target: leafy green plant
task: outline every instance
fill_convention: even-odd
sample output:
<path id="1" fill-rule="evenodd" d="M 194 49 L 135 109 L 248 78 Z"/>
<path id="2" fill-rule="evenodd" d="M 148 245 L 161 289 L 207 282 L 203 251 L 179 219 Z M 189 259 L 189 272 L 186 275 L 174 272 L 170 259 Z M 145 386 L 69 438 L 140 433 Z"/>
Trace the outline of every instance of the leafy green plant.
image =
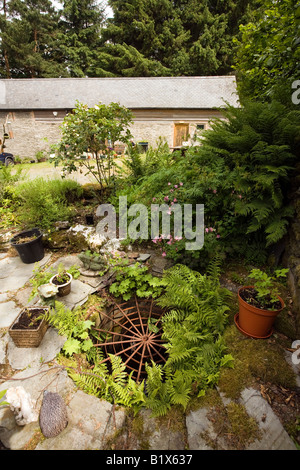
<path id="1" fill-rule="evenodd" d="M 233 358 L 226 351 L 222 336 L 227 320 L 228 303 L 231 295 L 226 289 L 220 287 L 219 280 L 220 269 L 219 265 L 220 261 L 216 259 L 210 266 L 208 274 L 202 275 L 183 265 L 176 265 L 165 272 L 165 289 L 163 295 L 157 300 L 158 304 L 167 309 L 167 311 L 162 318 L 163 337 L 167 350 L 168 358 L 164 367 L 153 363 L 146 366 L 147 376 L 146 388 L 147 392 L 146 405 L 158 416 L 162 416 L 174 405 L 180 405 L 185 409 L 195 391 L 198 390 L 198 396 L 203 395 L 208 387 L 217 383 L 219 376 L 220 367 L 232 367 Z"/>
<path id="2" fill-rule="evenodd" d="M 254 269 L 250 272 L 249 277 L 250 279 L 254 279 L 254 287 L 256 296 L 261 306 L 265 307 L 271 303 L 272 304 L 278 302 L 279 289 L 276 283 L 280 278 L 285 278 L 289 270 L 290 269 L 279 269 L 275 270 L 273 276 L 268 276 L 268 274 L 259 269 Z"/>
<path id="3" fill-rule="evenodd" d="M 7 405 L 9 405 L 9 403 L 3 400 L 1 402 L 1 400 L 4 396 L 6 394 L 7 390 L 2 390 L 4 391 L 0 391 L 0 406 Z"/>
<path id="4" fill-rule="evenodd" d="M 131 136 L 128 126 L 131 122 L 132 118 L 132 113 L 126 108 L 114 103 L 106 105 L 100 103 L 90 108 L 87 105 L 77 102 L 73 112 L 68 114 L 65 118 L 61 127 L 62 135 L 61 140 L 57 146 L 56 151 L 56 157 L 53 159 L 55 166 L 62 164 L 64 174 L 76 171 L 78 167 L 86 169 L 87 173 L 92 175 L 100 185 L 101 189 L 112 186 L 114 179 L 115 172 L 114 157 L 115 156 L 113 148 L 116 141 L 127 143 Z M 81 158 L 87 153 L 92 154 L 92 159 Z"/>
<path id="5" fill-rule="evenodd" d="M 45 284 L 48 284 L 51 278 L 54 274 L 54 269 L 52 266 L 51 268 L 45 267 L 41 267 L 36 264 L 33 270 L 33 277 L 30 279 L 30 283 L 33 287 L 29 299 L 30 302 L 39 293 L 38 290 L 39 287 Z M 79 267 L 76 265 L 74 265 L 69 268 L 65 269 L 63 263 L 60 263 L 58 267 L 58 272 L 61 276 L 66 272 L 70 273 L 73 277 L 75 279 L 79 277 L 80 273 Z"/>
<path id="6" fill-rule="evenodd" d="M 110 359 L 110 366 L 111 370 L 108 370 L 107 366 L 99 360 L 95 365 L 92 372 L 84 369 L 79 373 L 73 370 L 69 370 L 69 375 L 80 388 L 87 393 L 92 394 L 113 403 L 132 408 L 136 412 L 145 404 L 144 381 L 137 383 L 132 379 L 132 374 L 127 375 L 126 367 L 121 358 L 113 355 L 109 355 Z"/>
<path id="7" fill-rule="evenodd" d="M 89 335 L 89 331 L 94 323 L 92 321 L 83 319 L 83 311 L 79 308 L 72 310 L 66 308 L 64 304 L 56 301 L 54 306 L 45 317 L 46 321 L 58 330 L 58 334 L 68 337 L 62 348 L 66 355 L 70 356 L 75 353 L 86 352 L 93 347 L 93 343 Z"/>
<path id="8" fill-rule="evenodd" d="M 17 186 L 17 194 L 20 201 L 20 206 L 18 210 L 18 216 L 21 222 L 29 228 L 37 226 L 46 229 L 52 229 L 55 222 L 59 220 L 65 220 L 73 216 L 74 212 L 70 202 L 80 196 L 81 192 L 80 185 L 73 181 L 53 180 L 46 180 L 42 178 L 36 178 L 32 181 L 23 183 Z"/>
<path id="9" fill-rule="evenodd" d="M 129 300 L 135 293 L 139 297 L 151 297 L 155 298 L 161 294 L 164 285 L 164 281 L 157 277 L 151 275 L 148 271 L 148 267 L 144 266 L 137 262 L 132 265 L 124 264 L 127 263 L 125 260 L 123 265 L 115 265 L 114 269 L 116 273 L 116 278 L 109 290 L 116 297 L 121 297 L 125 300 Z"/>

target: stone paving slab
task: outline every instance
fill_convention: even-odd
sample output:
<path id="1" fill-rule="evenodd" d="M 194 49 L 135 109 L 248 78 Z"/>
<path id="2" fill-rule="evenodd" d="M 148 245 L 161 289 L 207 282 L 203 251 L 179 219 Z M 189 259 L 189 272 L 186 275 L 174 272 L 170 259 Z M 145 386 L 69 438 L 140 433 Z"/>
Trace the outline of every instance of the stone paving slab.
<path id="1" fill-rule="evenodd" d="M 258 391 L 251 388 L 245 388 L 241 394 L 241 402 L 245 407 L 248 414 L 258 422 L 262 437 L 249 445 L 248 450 L 296 450 L 296 446 L 285 430 L 282 426 L 278 417 L 276 416 L 268 402 L 264 399 Z"/>
<path id="2" fill-rule="evenodd" d="M 0 292 L 3 293 L 9 291 L 15 291 L 18 289 L 23 287 L 26 282 L 33 276 L 33 270 L 38 266 L 43 266 L 51 259 L 51 254 L 46 254 L 42 260 L 36 263 L 32 263 L 28 264 L 23 263 L 19 257 L 6 257 L 0 260 Z"/>
<path id="3" fill-rule="evenodd" d="M 8 334 L 7 353 L 7 359 L 12 368 L 16 370 L 20 370 L 30 366 L 31 368 L 36 363 L 47 362 L 54 359 L 60 351 L 67 338 L 60 336 L 54 328 L 48 328 L 42 341 L 38 347 L 34 348 L 24 348 L 16 347 Z"/>
<path id="4" fill-rule="evenodd" d="M 88 297 L 95 289 L 87 284 L 82 282 L 78 279 L 73 279 L 71 285 L 71 293 L 64 297 L 57 297 L 57 300 L 63 303 L 67 307 L 72 309 L 77 306 L 83 305 L 88 299 Z"/>
<path id="5" fill-rule="evenodd" d="M 7 301 L 9 302 L 0 303 L 0 328 L 7 328 L 11 325 L 18 315 L 20 311 L 20 308 L 12 301 Z"/>
<path id="6" fill-rule="evenodd" d="M 63 346 L 65 338 L 61 337 L 54 328 L 49 327 L 39 348 L 16 348 L 8 333 L 0 337 L 0 364 L 9 364 L 14 371 L 19 371 L 14 374 L 13 379 L 0 384 L 0 391 L 19 385 L 29 392 L 39 410 L 44 389 L 60 393 L 67 406 L 69 421 L 67 428 L 56 438 L 42 439 L 36 448 L 38 450 L 79 450 L 104 449 L 108 438 L 118 433 L 126 435 L 126 414 L 124 409 L 115 410 L 113 405 L 94 396 L 88 395 L 77 389 L 74 383 L 60 367 L 51 365 L 48 361 L 53 361 Z M 185 450 L 187 445 L 190 450 L 211 450 L 204 438 L 205 432 L 213 441 L 216 437 L 212 424 L 207 417 L 207 408 L 200 408 L 189 413 L 186 417 L 186 428 L 185 432 L 173 431 L 160 424 L 150 416 L 149 409 L 141 412 L 144 422 L 144 432 L 148 437 L 150 450 Z M 26 285 L 33 274 L 36 264 L 26 265 L 17 257 L 1 256 L 0 261 L 0 327 L 6 329 L 17 316 L 21 305 L 26 305 L 31 291 Z M 297 449 L 266 400 L 254 389 L 245 389 L 241 396 L 241 402 L 245 407 L 249 415 L 256 419 L 262 431 L 262 438 L 249 446 L 249 450 L 263 449 L 290 450 Z M 13 412 L 7 406 L 0 408 L 0 440 L 8 449 L 21 449 L 33 440 L 37 433 L 40 433 L 39 422 L 33 422 L 21 427 L 16 424 Z M 82 276 L 78 279 L 73 280 L 71 294 L 60 299 L 70 308 L 83 304 L 91 293 L 95 291 L 95 287 L 102 282 L 101 277 L 95 282 L 96 277 Z M 53 265 L 57 267 L 61 261 L 67 268 L 75 264 L 82 266 L 77 255 L 68 255 L 57 259 Z M 51 255 L 47 254 L 40 263 L 42 267 L 51 260 Z M 137 442 L 137 447 L 142 443 Z"/>

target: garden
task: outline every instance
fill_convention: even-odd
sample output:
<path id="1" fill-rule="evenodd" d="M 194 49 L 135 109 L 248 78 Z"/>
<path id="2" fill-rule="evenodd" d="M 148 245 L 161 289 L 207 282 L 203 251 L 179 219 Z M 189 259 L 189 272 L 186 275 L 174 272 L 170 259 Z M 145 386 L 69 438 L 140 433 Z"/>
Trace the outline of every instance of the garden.
<path id="1" fill-rule="evenodd" d="M 296 375 L 286 358 L 299 334 L 299 327 L 287 281 L 288 270 L 284 256 L 284 244 L 295 214 L 293 194 L 298 172 L 300 113 L 274 100 L 269 103 L 249 102 L 239 109 L 226 107 L 224 120 L 215 120 L 196 145 L 187 149 L 184 156 L 179 151 L 171 153 L 163 139 L 143 154 L 132 144 L 129 128 L 133 116 L 128 109 L 113 103 L 107 106 L 100 103 L 92 109 L 78 102 L 73 114 L 67 115 L 62 126 L 62 138 L 55 150 L 54 164 L 62 169 L 63 177 L 59 179 L 38 178 L 27 182 L 20 168 L 2 167 L 0 173 L 1 250 L 15 256 L 32 243 L 39 246 L 28 263 L 38 262 L 45 252 L 57 259 L 63 254 L 77 254 L 79 264 L 67 269 L 61 264 L 55 273 L 46 267 L 35 269 L 31 282 L 31 299 L 39 297 L 38 318 L 34 319 L 27 308 L 27 329 L 36 329 L 42 321 L 67 339 L 57 360 L 81 390 L 117 405 L 125 406 L 134 418 L 145 407 L 156 417 L 168 417 L 173 412 L 185 413 L 206 401 L 211 404 L 216 389 L 232 400 L 237 400 L 244 387 L 256 387 L 272 406 L 295 443 L 300 445 L 300 398 L 296 383 Z M 60 300 L 65 294 L 59 290 L 84 272 L 104 281 L 83 305 L 70 310 Z M 203 246 L 199 249 L 186 249 L 192 235 L 189 230 L 179 233 L 175 221 L 176 207 L 191 206 L 191 232 L 196 233 L 198 205 L 204 205 Z M 151 230 L 151 208 L 164 205 L 171 229 L 167 234 L 161 230 L 154 236 Z M 81 185 L 67 177 L 77 169 L 95 176 L 95 184 Z M 120 200 L 126 201 L 127 223 L 135 228 L 118 239 L 123 225 Z M 238 435 L 240 409 L 229 412 L 222 418 L 232 430 L 235 422 Z M 126 144 L 126 151 L 120 162 L 113 150 L 115 141 Z M 110 234 L 111 221 L 105 214 L 114 207 L 115 230 Z M 147 209 L 147 219 L 135 217 L 142 207 Z M 92 159 L 77 159 L 88 150 Z"/>

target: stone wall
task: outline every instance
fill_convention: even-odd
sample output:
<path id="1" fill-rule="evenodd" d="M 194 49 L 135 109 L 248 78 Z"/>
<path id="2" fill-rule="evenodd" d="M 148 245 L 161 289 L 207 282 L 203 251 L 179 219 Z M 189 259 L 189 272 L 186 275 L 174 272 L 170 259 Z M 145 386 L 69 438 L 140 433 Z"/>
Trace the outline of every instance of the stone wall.
<path id="1" fill-rule="evenodd" d="M 8 118 L 11 124 L 13 135 L 13 139 L 8 139 L 5 143 L 6 146 L 5 151 L 13 154 L 23 159 L 27 157 L 34 158 L 38 151 L 50 151 L 50 145 L 54 144 L 60 139 L 60 132 L 59 127 L 61 123 L 61 120 L 57 122 L 40 122 L 35 120 L 34 112 L 30 111 L 17 111 L 19 112 L 9 113 Z M 6 113 L 0 113 L 0 121 L 2 125 L 5 121 L 6 117 Z"/>
<path id="2" fill-rule="evenodd" d="M 38 151 L 50 152 L 50 146 L 58 142 L 60 138 L 60 127 L 62 123 L 62 119 L 65 112 L 61 111 L 57 119 L 52 112 L 48 110 L 43 119 L 43 111 L 17 111 L 9 113 L 0 112 L 0 123 L 4 124 L 6 120 L 10 121 L 13 134 L 13 138 L 6 141 L 6 147 L 5 151 L 11 153 L 23 159 L 27 157 L 31 158 L 35 158 Z M 141 141 L 148 142 L 149 146 L 156 147 L 159 139 L 161 138 L 165 139 L 171 148 L 174 144 L 174 127 L 176 123 L 185 123 L 189 124 L 189 132 L 190 136 L 194 135 L 198 123 L 208 128 L 210 118 L 221 116 L 219 112 L 196 110 L 134 110 L 134 120 L 131 130 L 135 144 Z"/>

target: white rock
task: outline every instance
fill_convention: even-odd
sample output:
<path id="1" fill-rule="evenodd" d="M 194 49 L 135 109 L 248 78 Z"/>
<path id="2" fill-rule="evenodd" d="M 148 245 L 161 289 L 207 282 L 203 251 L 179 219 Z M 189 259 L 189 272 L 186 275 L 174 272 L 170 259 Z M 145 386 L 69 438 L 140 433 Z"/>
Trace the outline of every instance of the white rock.
<path id="1" fill-rule="evenodd" d="M 6 393 L 6 400 L 9 404 L 11 409 L 14 413 L 16 422 L 19 426 L 23 426 L 30 423 L 38 420 L 38 413 L 35 409 L 35 401 L 31 399 L 30 394 L 21 386 L 16 387 L 8 389 Z"/>

